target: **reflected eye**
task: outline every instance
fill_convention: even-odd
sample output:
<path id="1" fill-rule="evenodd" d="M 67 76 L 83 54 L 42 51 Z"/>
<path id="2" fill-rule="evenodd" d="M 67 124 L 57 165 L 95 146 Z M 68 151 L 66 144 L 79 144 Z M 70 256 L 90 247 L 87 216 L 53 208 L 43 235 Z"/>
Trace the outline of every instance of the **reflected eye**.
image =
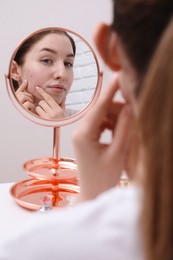
<path id="1" fill-rule="evenodd" d="M 48 58 L 45 58 L 41 60 L 42 63 L 47 64 L 52 64 L 54 62 L 52 60 Z"/>
<path id="2" fill-rule="evenodd" d="M 73 66 L 73 63 L 69 62 L 64 62 L 65 67 L 70 68 L 74 67 Z"/>

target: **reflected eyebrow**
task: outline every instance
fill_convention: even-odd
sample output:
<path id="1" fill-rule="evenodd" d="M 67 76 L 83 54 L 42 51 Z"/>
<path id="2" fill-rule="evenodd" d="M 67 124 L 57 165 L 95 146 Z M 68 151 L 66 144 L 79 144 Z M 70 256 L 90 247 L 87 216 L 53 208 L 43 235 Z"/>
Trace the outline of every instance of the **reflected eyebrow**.
<path id="1" fill-rule="evenodd" d="M 48 48 L 44 48 L 40 50 L 40 52 L 45 51 L 52 52 L 50 53 L 57 54 L 57 52 L 53 49 Z M 68 54 L 67 53 L 66 57 L 73 57 L 74 59 L 74 54 L 72 53 Z"/>

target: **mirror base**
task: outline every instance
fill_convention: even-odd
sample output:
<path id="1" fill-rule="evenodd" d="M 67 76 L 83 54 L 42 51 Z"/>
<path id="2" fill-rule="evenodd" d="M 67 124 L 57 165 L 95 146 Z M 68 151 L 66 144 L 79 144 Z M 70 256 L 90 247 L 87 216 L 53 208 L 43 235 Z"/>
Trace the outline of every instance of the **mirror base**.
<path id="1" fill-rule="evenodd" d="M 13 198 L 17 204 L 26 209 L 33 210 L 39 210 L 44 212 L 50 209 L 62 207 L 71 207 L 74 203 L 79 192 L 78 177 L 77 165 L 74 159 L 66 158 L 59 158 L 48 157 L 44 158 L 39 158 L 30 160 L 23 164 L 23 169 L 33 178 L 15 183 L 10 189 L 10 193 Z"/>
<path id="2" fill-rule="evenodd" d="M 62 207 L 72 207 L 74 204 L 76 200 L 79 193 L 79 186 L 73 183 L 67 182 L 69 183 L 61 183 L 55 184 L 57 183 L 50 181 L 52 180 L 38 180 L 34 178 L 30 178 L 30 179 L 15 183 L 10 189 L 10 193 L 13 198 L 18 205 L 26 209 L 34 211 L 39 210 L 42 212 L 44 212 L 50 209 L 54 209 Z"/>

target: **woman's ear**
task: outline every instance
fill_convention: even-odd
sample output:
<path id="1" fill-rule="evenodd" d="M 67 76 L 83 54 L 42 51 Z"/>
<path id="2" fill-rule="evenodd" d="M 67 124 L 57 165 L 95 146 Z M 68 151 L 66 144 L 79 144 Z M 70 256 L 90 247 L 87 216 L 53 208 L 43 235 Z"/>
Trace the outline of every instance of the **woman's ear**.
<path id="1" fill-rule="evenodd" d="M 17 62 L 13 60 L 11 64 L 11 75 L 12 79 L 13 79 L 17 81 L 21 80 L 21 77 L 19 65 L 16 63 Z"/>
<path id="2" fill-rule="evenodd" d="M 96 30 L 94 36 L 94 40 L 97 48 L 103 60 L 110 69 L 114 71 L 119 71 L 121 67 L 121 65 L 118 53 L 117 42 L 117 34 L 111 30 L 110 26 L 103 23 L 96 28 Z"/>

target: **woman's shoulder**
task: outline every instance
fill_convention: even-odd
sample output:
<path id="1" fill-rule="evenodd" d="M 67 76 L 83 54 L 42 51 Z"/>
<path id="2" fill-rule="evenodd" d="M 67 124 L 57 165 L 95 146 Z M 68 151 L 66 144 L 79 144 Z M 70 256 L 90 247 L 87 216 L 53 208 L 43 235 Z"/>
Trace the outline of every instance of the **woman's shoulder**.
<path id="1" fill-rule="evenodd" d="M 120 229 L 120 227 L 125 229 L 129 229 L 133 228 L 137 226 L 136 224 L 138 220 L 141 204 L 141 198 L 142 194 L 141 189 L 135 186 L 128 186 L 130 187 L 118 188 L 114 188 L 102 194 L 94 201 L 86 205 L 86 210 L 90 211 L 91 215 L 99 212 L 100 212 L 99 218 L 97 220 L 97 224 L 99 221 L 102 222 L 104 218 L 104 222 L 107 221 L 107 223 L 114 223 L 114 227 Z"/>
<path id="2" fill-rule="evenodd" d="M 97 210 L 103 210 L 101 209 L 113 210 L 117 211 L 117 209 L 122 211 L 126 210 L 133 207 L 137 210 L 138 209 L 140 205 L 141 195 L 141 191 L 138 187 L 130 185 L 131 186 L 123 187 L 124 188 L 120 187 L 113 188 L 101 194 L 94 200 L 87 202 L 81 204 L 83 205 L 79 205 L 76 207 L 81 207 L 86 208 L 87 212 L 90 209 L 91 212 Z"/>

